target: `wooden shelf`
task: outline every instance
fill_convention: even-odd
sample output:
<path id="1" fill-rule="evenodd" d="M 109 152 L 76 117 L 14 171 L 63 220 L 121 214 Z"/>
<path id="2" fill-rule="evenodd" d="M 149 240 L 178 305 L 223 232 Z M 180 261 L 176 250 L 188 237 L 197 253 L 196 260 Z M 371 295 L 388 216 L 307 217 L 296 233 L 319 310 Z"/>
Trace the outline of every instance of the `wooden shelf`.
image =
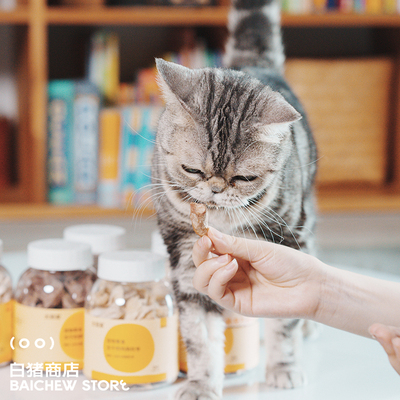
<path id="1" fill-rule="evenodd" d="M 0 11 L 0 24 L 4 25 L 21 24 L 27 24 L 29 20 L 29 11 L 27 7 L 22 7 L 22 6 L 12 11 Z"/>
<path id="2" fill-rule="evenodd" d="M 0 25 L 23 25 L 17 46 L 20 119 L 20 130 L 19 157 L 22 161 L 19 173 L 21 180 L 21 186 L 0 193 L 0 220 L 20 219 L 123 216 L 131 217 L 134 210 L 111 210 L 93 206 L 85 207 L 57 207 L 45 203 L 46 195 L 45 160 L 46 156 L 46 128 L 48 64 L 48 25 L 92 25 L 115 26 L 119 25 L 140 26 L 205 26 L 222 28 L 226 26 L 230 0 L 220 0 L 220 6 L 210 7 L 177 7 L 145 6 L 95 7 L 91 8 L 79 7 L 48 7 L 46 0 L 29 0 L 12 12 L 0 11 Z M 318 202 L 320 212 L 360 210 L 364 211 L 381 210 L 400 210 L 400 161 L 400 117 L 400 102 L 396 100 L 393 110 L 391 141 L 388 145 L 394 148 L 387 153 L 393 168 L 392 174 L 397 186 L 391 193 L 383 188 L 368 191 L 342 190 L 331 189 L 319 191 Z M 308 28 L 306 27 L 354 27 L 379 28 L 378 40 L 394 60 L 400 60 L 400 15 L 365 15 L 331 12 L 322 14 L 303 15 L 283 14 L 281 24 L 285 27 Z M 394 81 L 397 100 L 400 95 L 400 76 L 397 71 Z"/>
<path id="3" fill-rule="evenodd" d="M 131 218 L 136 212 L 139 217 L 148 217 L 154 214 L 152 210 L 142 210 L 138 211 L 133 209 L 109 209 L 96 206 L 57 206 L 46 204 L 33 204 L 22 203 L 18 204 L 4 204 L 0 205 L 0 221 L 15 220 L 28 220 L 51 219 L 89 218 L 110 217 L 124 217 Z"/>
<path id="4" fill-rule="evenodd" d="M 167 26 L 218 26 L 225 25 L 227 21 L 228 7 L 173 7 L 133 6 L 131 7 L 99 7 L 87 9 L 83 8 L 53 7 L 49 7 L 46 12 L 46 19 L 49 24 L 88 25 L 118 25 Z"/>
<path id="5" fill-rule="evenodd" d="M 18 204 L 0 204 L 0 221 L 21 220 L 56 219 L 85 218 L 125 217 L 130 218 L 137 213 L 137 217 L 148 217 L 155 214 L 152 210 L 116 209 L 108 209 L 95 206 L 57 206 L 46 204 L 33 204 L 22 203 Z M 320 213 L 343 212 L 374 212 L 378 211 L 395 212 L 400 212 L 400 194 L 390 193 L 369 192 L 363 191 L 358 192 L 342 190 L 337 191 L 329 190 L 320 191 L 318 198 L 318 210 Z"/>
<path id="6" fill-rule="evenodd" d="M 335 12 L 320 14 L 284 14 L 282 17 L 282 25 L 289 27 L 400 27 L 400 15 L 377 15 L 355 14 L 347 14 Z"/>
<path id="7" fill-rule="evenodd" d="M 226 26 L 229 7 L 225 6 L 211 7 L 180 7 L 128 6 L 126 7 L 101 7 L 89 8 L 49 7 L 46 11 L 46 19 L 49 24 L 70 25 L 116 25 L 169 26 Z M 288 27 L 400 27 L 400 15 L 381 15 L 347 14 L 335 12 L 320 14 L 282 14 L 282 25 Z"/>

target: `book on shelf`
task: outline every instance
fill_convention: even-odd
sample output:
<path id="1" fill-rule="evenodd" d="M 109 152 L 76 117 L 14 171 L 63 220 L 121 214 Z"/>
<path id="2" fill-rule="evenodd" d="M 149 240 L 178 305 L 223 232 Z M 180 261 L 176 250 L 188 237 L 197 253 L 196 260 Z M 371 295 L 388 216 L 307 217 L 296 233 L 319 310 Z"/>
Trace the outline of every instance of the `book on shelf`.
<path id="1" fill-rule="evenodd" d="M 94 35 L 88 63 L 90 81 L 58 80 L 49 82 L 48 167 L 49 201 L 55 204 L 92 204 L 96 202 L 100 206 L 112 208 L 133 206 L 137 208 L 151 206 L 151 163 L 158 121 L 164 109 L 164 103 L 156 81 L 157 73 L 155 65 L 137 71 L 135 82 L 131 84 L 119 84 L 119 76 L 116 72 L 118 48 L 114 33 L 99 32 Z M 221 66 L 222 53 L 208 50 L 202 41 L 196 39 L 194 34 L 187 34 L 191 41 L 187 41 L 180 52 L 166 54 L 164 59 L 177 62 L 191 68 Z M 108 58 L 113 66 L 107 69 L 105 65 L 107 49 L 105 43 L 113 38 L 109 50 L 113 55 Z M 108 90 L 106 82 L 111 82 Z"/>
<path id="2" fill-rule="evenodd" d="M 48 87 L 48 113 L 47 136 L 47 171 L 48 199 L 50 203 L 57 204 L 71 204 L 74 200 L 73 177 L 73 138 L 72 140 L 73 127 L 74 82 L 69 80 L 54 80 L 49 82 Z"/>
<path id="3" fill-rule="evenodd" d="M 48 90 L 48 150 L 47 161 L 48 201 L 54 204 L 91 203 L 96 202 L 97 178 L 98 170 L 97 163 L 98 141 L 98 118 L 100 102 L 97 90 L 89 81 L 59 80 L 49 81 Z"/>
<path id="4" fill-rule="evenodd" d="M 74 190 L 75 202 L 78 204 L 92 204 L 96 202 L 97 198 L 98 168 L 98 148 L 100 99 L 97 88 L 91 83 L 87 81 L 77 81 L 75 84 L 74 107 L 73 112 L 73 138 L 74 146 L 73 159 L 74 181 Z"/>
<path id="5" fill-rule="evenodd" d="M 101 110 L 99 126 L 99 171 L 98 194 L 98 204 L 103 207 L 110 208 L 117 208 L 121 206 L 119 186 L 119 163 L 120 157 L 121 117 L 121 113 L 119 108 L 115 107 L 113 108 L 105 108 Z"/>
<path id="6" fill-rule="evenodd" d="M 13 156 L 14 152 L 14 131 L 12 123 L 10 119 L 0 115 L 0 190 L 7 187 L 11 186 L 15 179 L 13 175 L 15 161 Z"/>

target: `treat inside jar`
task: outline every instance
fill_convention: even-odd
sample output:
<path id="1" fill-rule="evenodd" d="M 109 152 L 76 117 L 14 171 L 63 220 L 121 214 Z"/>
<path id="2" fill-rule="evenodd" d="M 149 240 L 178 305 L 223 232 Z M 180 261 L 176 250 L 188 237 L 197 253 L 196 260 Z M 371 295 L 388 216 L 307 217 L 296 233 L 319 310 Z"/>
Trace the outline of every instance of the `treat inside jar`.
<path id="1" fill-rule="evenodd" d="M 207 209 L 204 204 L 194 203 L 190 203 L 190 217 L 192 224 L 193 229 L 195 233 L 201 237 L 207 235 L 208 231 L 208 220 Z"/>

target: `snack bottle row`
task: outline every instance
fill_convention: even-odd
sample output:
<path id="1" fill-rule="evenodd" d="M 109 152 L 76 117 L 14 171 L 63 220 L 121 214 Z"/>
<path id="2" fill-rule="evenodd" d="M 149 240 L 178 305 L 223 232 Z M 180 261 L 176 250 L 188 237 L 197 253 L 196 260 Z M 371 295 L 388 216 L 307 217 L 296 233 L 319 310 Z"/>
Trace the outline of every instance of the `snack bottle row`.
<path id="1" fill-rule="evenodd" d="M 0 365 L 12 360 L 17 363 L 40 365 L 44 370 L 55 363 L 63 370 L 83 370 L 83 374 L 91 380 L 122 380 L 128 385 L 148 388 L 174 382 L 180 369 L 185 373 L 184 348 L 178 339 L 178 316 L 170 286 L 165 278 L 167 272 L 165 255 L 165 251 L 154 251 L 122 250 L 125 244 L 125 232 L 123 228 L 103 225 L 86 225 L 66 228 L 63 239 L 48 239 L 31 242 L 28 246 L 28 268 L 22 275 L 17 284 L 13 301 L 11 278 L 4 268 L 0 266 Z M 258 321 L 230 314 L 224 316 L 227 323 L 225 352 L 226 356 L 225 373 L 238 373 L 255 367 L 258 362 Z M 14 349 L 12 354 L 10 344 L 11 336 Z M 14 324 L 11 318 L 14 309 Z"/>

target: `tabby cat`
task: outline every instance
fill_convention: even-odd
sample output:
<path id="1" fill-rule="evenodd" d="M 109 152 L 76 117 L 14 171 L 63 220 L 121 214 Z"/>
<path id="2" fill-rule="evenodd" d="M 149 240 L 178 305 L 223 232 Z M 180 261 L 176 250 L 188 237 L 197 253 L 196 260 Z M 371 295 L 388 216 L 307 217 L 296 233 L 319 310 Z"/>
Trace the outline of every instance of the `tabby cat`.
<path id="1" fill-rule="evenodd" d="M 180 315 L 181 334 L 187 347 L 188 379 L 176 392 L 176 400 L 220 399 L 222 395 L 224 372 L 224 325 L 221 308 L 206 296 L 197 292 L 191 284 L 195 268 L 191 256 L 193 245 L 198 238 L 194 233 L 189 220 L 190 202 L 205 203 L 208 208 L 210 225 L 228 234 L 271 241 L 313 253 L 313 231 L 315 219 L 313 185 L 316 166 L 316 148 L 302 107 L 283 77 L 284 57 L 280 25 L 280 9 L 277 0 L 234 0 L 229 16 L 229 36 L 226 48 L 225 68 L 190 69 L 158 59 L 159 83 L 166 101 L 166 109 L 159 122 L 152 171 L 159 227 L 170 255 L 172 284 Z M 303 332 L 303 320 L 268 320 L 267 333 L 269 349 L 266 376 L 268 385 L 281 388 L 293 388 L 303 385 L 304 377 L 298 364 Z"/>

